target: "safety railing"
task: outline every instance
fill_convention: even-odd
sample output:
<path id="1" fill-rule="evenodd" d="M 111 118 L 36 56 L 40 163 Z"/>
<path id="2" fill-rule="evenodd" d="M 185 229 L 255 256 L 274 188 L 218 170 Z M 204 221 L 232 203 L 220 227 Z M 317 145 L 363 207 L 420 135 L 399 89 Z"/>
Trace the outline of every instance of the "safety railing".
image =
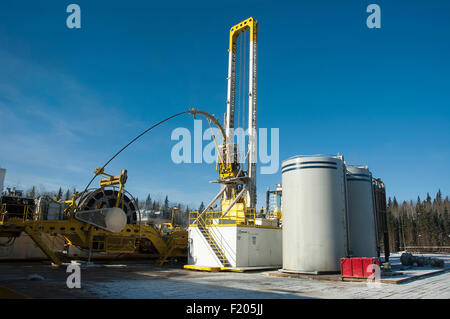
<path id="1" fill-rule="evenodd" d="M 9 204 L 3 203 L 5 204 L 0 205 L 0 220 L 3 224 L 5 222 L 10 218 L 16 218 L 24 220 L 22 221 L 29 220 L 33 220 L 35 216 L 34 210 L 32 206 L 28 205 L 16 204 Z"/>
<path id="2" fill-rule="evenodd" d="M 271 210 L 266 213 L 266 218 L 269 219 L 280 219 L 278 220 L 282 219 L 282 213 L 281 211 L 277 211 Z"/>
<path id="3" fill-rule="evenodd" d="M 217 256 L 221 261 L 223 265 L 225 265 L 227 260 L 224 252 L 223 247 L 221 247 L 217 238 L 214 234 L 214 232 L 208 230 L 206 226 L 208 222 L 205 215 L 198 215 L 197 220 L 196 218 L 197 224 L 197 226 L 201 228 L 203 234 L 206 235 L 205 238 L 210 246 L 216 253 L 217 251 Z"/>
<path id="4" fill-rule="evenodd" d="M 264 214 L 256 211 L 255 209 L 247 209 L 246 213 L 238 213 L 231 211 L 227 213 L 220 211 L 216 211 L 206 212 L 201 215 L 199 212 L 194 211 L 189 213 L 189 225 L 192 226 L 198 225 L 199 218 L 203 220 L 206 226 L 217 225 L 255 225 L 256 219 L 264 217 Z"/>

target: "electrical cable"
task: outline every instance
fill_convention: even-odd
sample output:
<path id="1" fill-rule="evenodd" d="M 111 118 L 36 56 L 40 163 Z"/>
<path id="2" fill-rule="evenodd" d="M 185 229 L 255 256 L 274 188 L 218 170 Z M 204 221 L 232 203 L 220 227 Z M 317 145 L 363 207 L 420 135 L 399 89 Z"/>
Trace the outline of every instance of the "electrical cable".
<path id="1" fill-rule="evenodd" d="M 188 113 L 188 111 L 184 111 L 173 115 L 155 124 L 141 133 L 133 139 L 116 153 L 103 165 L 99 171 L 103 171 L 104 168 L 113 160 L 123 151 L 133 143 L 141 137 L 153 129 L 167 121 L 171 119 L 186 113 Z M 96 173 L 93 177 L 89 182 L 82 193 L 82 194 L 88 191 L 88 189 L 91 184 L 99 174 L 100 173 Z M 139 212 L 139 238 L 141 238 L 141 216 L 139 208 L 138 209 L 138 205 L 137 208 Z M 133 197 L 132 197 L 135 202 L 136 202 Z"/>
<path id="2" fill-rule="evenodd" d="M 154 128 L 167 121 L 171 119 L 189 112 L 185 111 L 184 111 L 171 116 L 157 123 L 144 131 L 137 136 L 133 139 L 121 149 L 104 164 L 101 168 L 102 169 L 103 169 L 114 159 L 123 151 L 129 146 L 141 137 Z M 87 185 L 83 193 L 87 191 L 89 187 L 94 180 L 99 174 L 97 172 Z"/>

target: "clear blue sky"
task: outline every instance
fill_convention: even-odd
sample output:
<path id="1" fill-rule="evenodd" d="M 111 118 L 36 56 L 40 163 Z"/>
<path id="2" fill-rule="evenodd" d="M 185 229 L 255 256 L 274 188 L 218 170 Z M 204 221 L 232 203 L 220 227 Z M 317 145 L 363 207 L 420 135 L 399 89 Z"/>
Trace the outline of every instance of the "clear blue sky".
<path id="1" fill-rule="evenodd" d="M 386 183 L 388 194 L 402 200 L 424 198 L 427 192 L 434 196 L 439 187 L 446 197 L 450 189 L 450 128 L 450 5 L 448 1 L 203 1 L 73 1 L 3 1 L 0 5 L 0 166 L 8 168 L 6 184 L 26 189 L 33 185 L 48 190 L 70 187 L 83 188 L 92 176 L 93 169 L 100 166 L 135 135 L 157 121 L 193 106 L 213 113 L 222 120 L 225 111 L 228 35 L 231 26 L 252 15 L 259 21 L 258 66 L 258 127 L 280 127 L 280 160 L 297 154 L 342 153 L 349 164 L 365 164 Z M 129 173 L 127 189 L 141 198 L 148 193 L 159 200 L 168 194 L 170 200 L 196 206 L 202 201 L 208 202 L 218 190 L 217 185 L 208 182 L 218 177 L 213 164 L 173 164 L 169 152 L 175 143 L 170 140 L 170 132 L 177 127 L 193 128 L 192 118 L 186 116 L 168 123 L 146 136 L 111 163 L 108 170 L 115 173 L 126 167 Z M 82 28 L 78 30 L 66 28 L 66 5 L 76 3 L 81 6 Z M 264 190 L 282 180 L 279 174 L 258 176 L 258 207 L 265 204 Z M 368 29 L 366 8 L 372 2 L 381 6 L 381 29 Z"/>

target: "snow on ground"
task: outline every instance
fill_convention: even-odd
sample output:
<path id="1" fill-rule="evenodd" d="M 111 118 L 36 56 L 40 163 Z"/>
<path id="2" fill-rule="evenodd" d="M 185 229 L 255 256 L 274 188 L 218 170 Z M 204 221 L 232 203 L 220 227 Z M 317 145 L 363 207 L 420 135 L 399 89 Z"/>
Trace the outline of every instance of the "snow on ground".
<path id="1" fill-rule="evenodd" d="M 140 271 L 135 274 L 142 276 L 142 280 L 116 280 L 108 282 L 90 283 L 85 285 L 87 291 L 102 297 L 113 298 L 258 298 L 348 298 L 402 298 L 406 299 L 429 298 L 450 298 L 450 272 L 438 274 L 417 279 L 401 284 L 387 284 L 369 285 L 365 282 L 349 282 L 264 276 L 264 272 L 233 273 L 229 272 L 209 273 L 196 273 L 192 276 L 173 276 L 165 277 L 150 271 Z M 409 270 L 401 266 L 399 260 L 401 253 L 391 254 L 391 262 L 394 268 L 403 268 L 402 272 L 414 274 L 427 271 L 422 267 L 417 267 Z M 446 267 L 450 268 L 450 255 L 424 254 L 424 256 L 431 256 L 445 259 Z M 172 270 L 178 273 L 188 272 L 186 270 Z M 435 268 L 431 270 L 439 270 Z"/>
<path id="2" fill-rule="evenodd" d="M 377 286 L 369 285 L 365 282 L 350 282 L 268 276 L 271 271 L 259 271 L 242 273 L 226 272 L 201 272 L 182 269 L 182 265 L 159 267 L 154 266 L 153 262 L 135 261 L 123 261 L 115 263 L 96 263 L 96 267 L 81 267 L 81 289 L 69 289 L 66 284 L 68 274 L 65 266 L 53 270 L 47 262 L 32 262 L 0 263 L 0 285 L 32 298 L 184 298 L 197 299 L 220 298 L 236 299 L 295 298 L 343 298 L 347 299 L 366 298 L 401 298 L 406 299 L 429 298 L 450 299 L 450 271 L 420 278 L 400 284 L 381 283 Z M 419 267 L 407 269 L 399 264 L 400 252 L 391 256 L 392 267 L 407 274 L 422 274 L 428 271 Z M 450 254 L 442 255 L 423 254 L 426 256 L 433 256 L 445 259 L 447 269 L 450 269 Z M 41 280 L 31 280 L 29 275 L 38 276 Z"/>

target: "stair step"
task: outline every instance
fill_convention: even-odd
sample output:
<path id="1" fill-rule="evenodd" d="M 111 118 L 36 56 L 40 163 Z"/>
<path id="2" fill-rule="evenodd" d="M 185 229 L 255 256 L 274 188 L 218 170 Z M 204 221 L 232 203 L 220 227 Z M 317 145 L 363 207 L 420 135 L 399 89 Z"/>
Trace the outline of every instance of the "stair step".
<path id="1" fill-rule="evenodd" d="M 210 245 L 211 248 L 219 260 L 224 266 L 225 267 L 231 267 L 231 265 L 228 260 L 224 257 L 224 255 L 221 250 L 220 250 L 218 245 L 214 239 L 210 237 L 209 232 L 206 227 L 202 224 L 199 224 L 199 228 L 203 236 L 207 241 Z"/>

